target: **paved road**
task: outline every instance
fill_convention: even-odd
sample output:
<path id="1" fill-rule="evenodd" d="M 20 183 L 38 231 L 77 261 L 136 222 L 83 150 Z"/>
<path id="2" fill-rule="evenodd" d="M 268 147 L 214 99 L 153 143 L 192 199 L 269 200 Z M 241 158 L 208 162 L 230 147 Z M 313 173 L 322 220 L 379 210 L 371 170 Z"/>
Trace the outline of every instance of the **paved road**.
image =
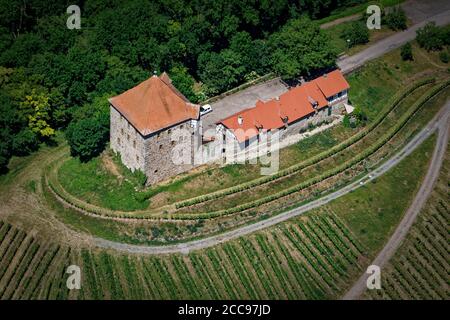
<path id="1" fill-rule="evenodd" d="M 348 73 L 360 67 L 369 61 L 381 56 L 386 53 L 397 48 L 410 41 L 415 39 L 417 30 L 422 27 L 428 22 L 435 21 L 437 25 L 443 25 L 450 24 L 450 9 L 442 11 L 441 12 L 431 17 L 426 18 L 419 23 L 416 24 L 404 31 L 396 33 L 393 35 L 375 43 L 366 49 L 354 55 L 343 58 L 337 62 L 338 67 L 345 73 Z"/>
<path id="2" fill-rule="evenodd" d="M 439 135 L 436 148 L 435 148 L 430 166 L 422 184 L 415 198 L 405 214 L 402 220 L 389 240 L 384 247 L 371 264 L 379 266 L 381 269 L 387 263 L 394 254 L 402 242 L 421 210 L 429 196 L 433 190 L 434 185 L 438 178 L 442 163 L 445 157 L 449 136 L 450 123 L 447 111 L 446 116 L 442 117 L 439 122 Z M 347 293 L 343 297 L 344 300 L 352 300 L 357 299 L 362 295 L 366 288 L 366 283 L 368 275 L 364 273 Z M 450 99 L 446 105 L 447 110 L 450 110 Z"/>
<path id="3" fill-rule="evenodd" d="M 450 112 L 450 103 L 447 103 L 438 115 L 398 153 L 369 174 L 346 186 L 341 189 L 323 197 L 294 209 L 261 221 L 232 230 L 222 234 L 184 243 L 164 246 L 143 246 L 126 244 L 107 240 L 99 238 L 94 238 L 94 243 L 98 246 L 104 248 L 109 248 L 130 253 L 153 254 L 187 253 L 192 250 L 197 250 L 217 245 L 277 224 L 302 214 L 308 211 L 326 204 L 333 200 L 357 189 L 371 180 L 380 176 L 396 165 L 416 148 L 438 128 L 448 127 L 448 124 L 438 120 L 443 118 L 448 119 Z M 440 134 L 439 147 L 443 136 Z M 433 162 L 432 167 L 440 166 Z M 433 157 L 433 161 L 437 160 Z"/>

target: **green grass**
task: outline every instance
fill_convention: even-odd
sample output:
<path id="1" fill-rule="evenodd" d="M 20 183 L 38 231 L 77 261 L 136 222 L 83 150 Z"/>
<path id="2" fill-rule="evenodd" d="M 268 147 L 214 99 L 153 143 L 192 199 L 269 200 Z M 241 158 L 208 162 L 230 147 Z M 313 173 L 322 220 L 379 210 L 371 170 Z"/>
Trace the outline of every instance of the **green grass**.
<path id="1" fill-rule="evenodd" d="M 120 179 L 105 169 L 99 156 L 86 163 L 82 163 L 78 158 L 71 158 L 62 165 L 59 171 L 58 176 L 62 185 L 67 191 L 75 196 L 79 197 L 90 203 L 97 204 L 115 210 L 136 210 L 148 208 L 148 200 L 135 199 L 137 184 L 132 183 L 130 179 Z"/>
<path id="2" fill-rule="evenodd" d="M 426 140 L 423 144 L 404 160 L 386 174 L 366 185 L 345 196 L 334 201 L 329 205 L 330 209 L 343 219 L 362 244 L 368 249 L 370 254 L 373 255 L 382 247 L 388 237 L 394 230 L 408 206 L 412 200 L 421 183 L 421 179 L 425 172 L 436 140 L 436 135 Z"/>
<path id="3" fill-rule="evenodd" d="M 366 291 L 364 294 L 365 298 L 378 299 L 415 299 L 420 298 L 420 294 L 426 299 L 448 300 L 450 295 L 448 288 L 448 271 L 450 266 L 448 260 L 448 244 L 450 207 L 448 203 L 448 182 L 450 170 L 450 155 L 447 151 L 446 158 L 441 169 L 439 177 L 434 189 L 401 246 L 389 262 L 384 268 L 384 277 L 386 285 L 382 286 L 381 290 Z M 418 283 L 419 291 L 415 290 Z"/>
<path id="4" fill-rule="evenodd" d="M 381 29 L 369 30 L 369 43 L 357 45 L 349 48 L 345 39 L 341 38 L 341 35 L 345 29 L 349 27 L 354 21 L 347 21 L 334 26 L 332 26 L 324 30 L 323 30 L 330 38 L 330 44 L 335 47 L 337 53 L 340 54 L 345 53 L 348 55 L 352 55 L 356 53 L 361 51 L 371 45 L 375 42 L 390 35 L 395 32 L 391 30 L 386 27 L 387 26 L 382 26 Z"/>

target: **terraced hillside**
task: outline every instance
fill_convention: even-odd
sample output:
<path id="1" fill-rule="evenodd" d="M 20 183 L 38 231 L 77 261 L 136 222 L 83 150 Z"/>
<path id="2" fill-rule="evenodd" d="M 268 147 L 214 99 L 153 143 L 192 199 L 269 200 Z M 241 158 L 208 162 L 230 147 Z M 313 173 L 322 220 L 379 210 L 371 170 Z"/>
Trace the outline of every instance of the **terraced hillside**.
<path id="1" fill-rule="evenodd" d="M 303 218 L 270 231 L 260 233 L 210 249 L 185 255 L 171 255 L 154 257 L 119 255 L 97 250 L 71 250 L 67 247 L 48 244 L 40 244 L 32 237 L 6 223 L 1 223 L 1 234 L 0 295 L 2 299 L 63 299 L 67 297 L 65 269 L 71 264 L 78 264 L 82 270 L 82 290 L 71 295 L 75 298 L 106 299 L 172 299 L 183 298 L 198 299 L 202 298 L 221 299 L 316 299 L 337 297 L 356 273 L 362 271 L 362 263 L 366 261 L 364 249 L 341 220 L 334 214 L 317 217 Z"/>
<path id="2" fill-rule="evenodd" d="M 350 226 L 348 218 L 332 203 L 326 207 L 268 229 L 211 248 L 193 252 L 189 254 L 157 255 L 152 256 L 121 253 L 85 246 L 79 248 L 45 241 L 2 221 L 0 229 L 0 299 L 174 299 L 178 298 L 195 299 L 205 298 L 218 299 L 248 298 L 261 299 L 327 299 L 338 298 L 353 282 L 356 276 L 363 272 L 372 255 L 371 251 L 372 242 L 363 237 L 364 243 L 358 240 L 359 229 Z M 395 168 L 372 185 L 362 188 L 358 196 L 373 195 L 372 206 L 383 210 L 398 219 L 412 197 L 426 168 L 435 140 L 430 138 Z M 82 273 L 82 290 L 66 290 L 65 283 L 67 278 L 66 268 L 73 264 L 80 266 Z M 390 213 L 391 195 L 395 185 L 402 180 L 410 186 L 404 193 L 405 200 Z M 386 229 L 381 226 L 386 219 L 371 220 L 376 227 L 369 232 L 383 239 L 386 235 Z M 413 169 L 408 175 L 404 173 L 406 167 Z"/>
<path id="3" fill-rule="evenodd" d="M 450 162 L 450 154 L 447 150 L 447 155 L 437 184 L 426 206 L 420 214 L 403 245 L 394 256 L 382 275 L 382 289 L 366 293 L 365 297 L 371 299 L 437 299 L 448 300 L 450 296 L 450 279 L 449 275 L 450 265 L 449 245 L 450 237 L 450 215 L 449 196 Z"/>

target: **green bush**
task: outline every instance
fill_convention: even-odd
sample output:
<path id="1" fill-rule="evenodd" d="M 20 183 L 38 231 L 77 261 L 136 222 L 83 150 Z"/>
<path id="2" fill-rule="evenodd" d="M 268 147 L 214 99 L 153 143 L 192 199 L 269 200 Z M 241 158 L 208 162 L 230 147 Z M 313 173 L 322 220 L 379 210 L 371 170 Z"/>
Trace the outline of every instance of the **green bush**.
<path id="1" fill-rule="evenodd" d="M 359 44 L 364 44 L 368 42 L 369 42 L 369 31 L 367 27 L 364 22 L 359 21 L 358 21 L 350 23 L 348 28 L 344 29 L 341 35 L 341 38 L 345 40 L 347 43 L 350 48 Z"/>
<path id="2" fill-rule="evenodd" d="M 109 126 L 106 121 L 102 121 L 97 118 L 80 119 L 79 121 L 71 122 L 66 131 L 66 136 L 71 152 L 72 156 L 79 157 L 81 161 L 85 162 L 100 154 L 104 149 L 107 143 L 109 136 Z"/>
<path id="3" fill-rule="evenodd" d="M 440 52 L 439 56 L 440 60 L 444 63 L 448 63 L 450 59 L 450 56 L 448 52 L 444 51 Z"/>
<path id="4" fill-rule="evenodd" d="M 408 60 L 412 61 L 413 59 L 412 47 L 410 43 L 409 42 L 407 43 L 401 47 L 401 56 L 403 61 L 407 61 Z"/>
<path id="5" fill-rule="evenodd" d="M 405 12 L 400 7 L 396 7 L 384 17 L 384 21 L 385 23 L 390 29 L 395 30 L 403 30 L 407 29 L 407 18 Z"/>
<path id="6" fill-rule="evenodd" d="M 442 28 L 436 26 L 435 22 L 431 22 L 426 24 L 423 28 L 418 29 L 416 35 L 417 33 L 416 39 L 420 47 L 424 48 L 429 51 L 434 50 L 440 50 L 445 42 L 444 36 L 446 34 Z"/>
<path id="7" fill-rule="evenodd" d="M 39 140 L 35 133 L 29 128 L 26 128 L 21 131 L 13 138 L 12 147 L 13 153 L 20 156 L 28 155 L 32 152 L 37 150 L 39 146 Z"/>

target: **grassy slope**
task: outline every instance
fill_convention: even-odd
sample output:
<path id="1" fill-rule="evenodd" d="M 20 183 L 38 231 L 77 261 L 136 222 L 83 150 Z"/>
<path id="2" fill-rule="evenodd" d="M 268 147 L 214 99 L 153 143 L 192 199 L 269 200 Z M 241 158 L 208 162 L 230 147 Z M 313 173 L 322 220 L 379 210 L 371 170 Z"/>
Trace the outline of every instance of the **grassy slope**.
<path id="1" fill-rule="evenodd" d="M 0 263 L 5 266 L 0 282 L 6 284 L 0 292 L 1 297 L 30 298 L 50 298 L 107 299 L 111 298 L 192 299 L 200 298 L 225 299 L 318 299 L 339 297 L 365 267 L 375 247 L 374 242 L 360 236 L 358 227 L 340 207 L 340 201 L 353 204 L 354 209 L 365 216 L 374 215 L 371 228 L 364 234 L 373 233 L 375 238 L 386 235 L 390 229 L 386 228 L 388 221 L 398 220 L 406 206 L 407 199 L 411 199 L 419 182 L 418 178 L 424 174 L 434 143 L 434 137 L 429 139 L 394 169 L 381 178 L 375 183 L 332 203 L 326 207 L 276 226 L 216 247 L 183 255 L 146 256 L 115 254 L 97 249 L 91 250 L 51 246 L 37 241 L 37 250 L 26 250 L 28 245 L 23 234 L 0 225 L 0 241 L 6 244 L 0 246 L 0 251 L 7 250 Z M 65 288 L 65 268 L 74 262 L 83 270 L 82 291 L 68 292 Z M 405 202 L 395 206 L 396 213 L 391 211 L 399 180 L 406 182 L 408 186 L 402 194 Z M 367 199 L 372 196 L 370 207 L 354 198 Z M 383 208 L 383 219 L 379 218 L 379 208 Z M 25 258 L 12 260 L 14 256 L 19 254 Z M 29 243 L 36 241 L 30 238 Z"/>
<path id="2" fill-rule="evenodd" d="M 448 259 L 449 222 L 450 212 L 449 199 L 450 163 L 450 145 L 449 145 L 444 163 L 436 185 L 431 195 L 411 229 L 402 245 L 388 264 L 384 267 L 382 289 L 365 293 L 365 298 L 376 299 L 439 299 L 448 300 L 450 296 L 448 284 L 448 271 L 450 267 Z"/>
<path id="3" fill-rule="evenodd" d="M 416 191 L 420 185 L 422 176 L 425 170 L 429 157 L 430 159 L 435 139 L 428 141 L 410 157 L 395 167 L 387 174 L 365 186 L 361 187 L 350 194 L 336 200 L 331 204 L 328 207 L 344 220 L 356 236 L 368 249 L 370 254 L 373 255 L 380 249 L 382 245 L 395 228 L 412 199 Z"/>

